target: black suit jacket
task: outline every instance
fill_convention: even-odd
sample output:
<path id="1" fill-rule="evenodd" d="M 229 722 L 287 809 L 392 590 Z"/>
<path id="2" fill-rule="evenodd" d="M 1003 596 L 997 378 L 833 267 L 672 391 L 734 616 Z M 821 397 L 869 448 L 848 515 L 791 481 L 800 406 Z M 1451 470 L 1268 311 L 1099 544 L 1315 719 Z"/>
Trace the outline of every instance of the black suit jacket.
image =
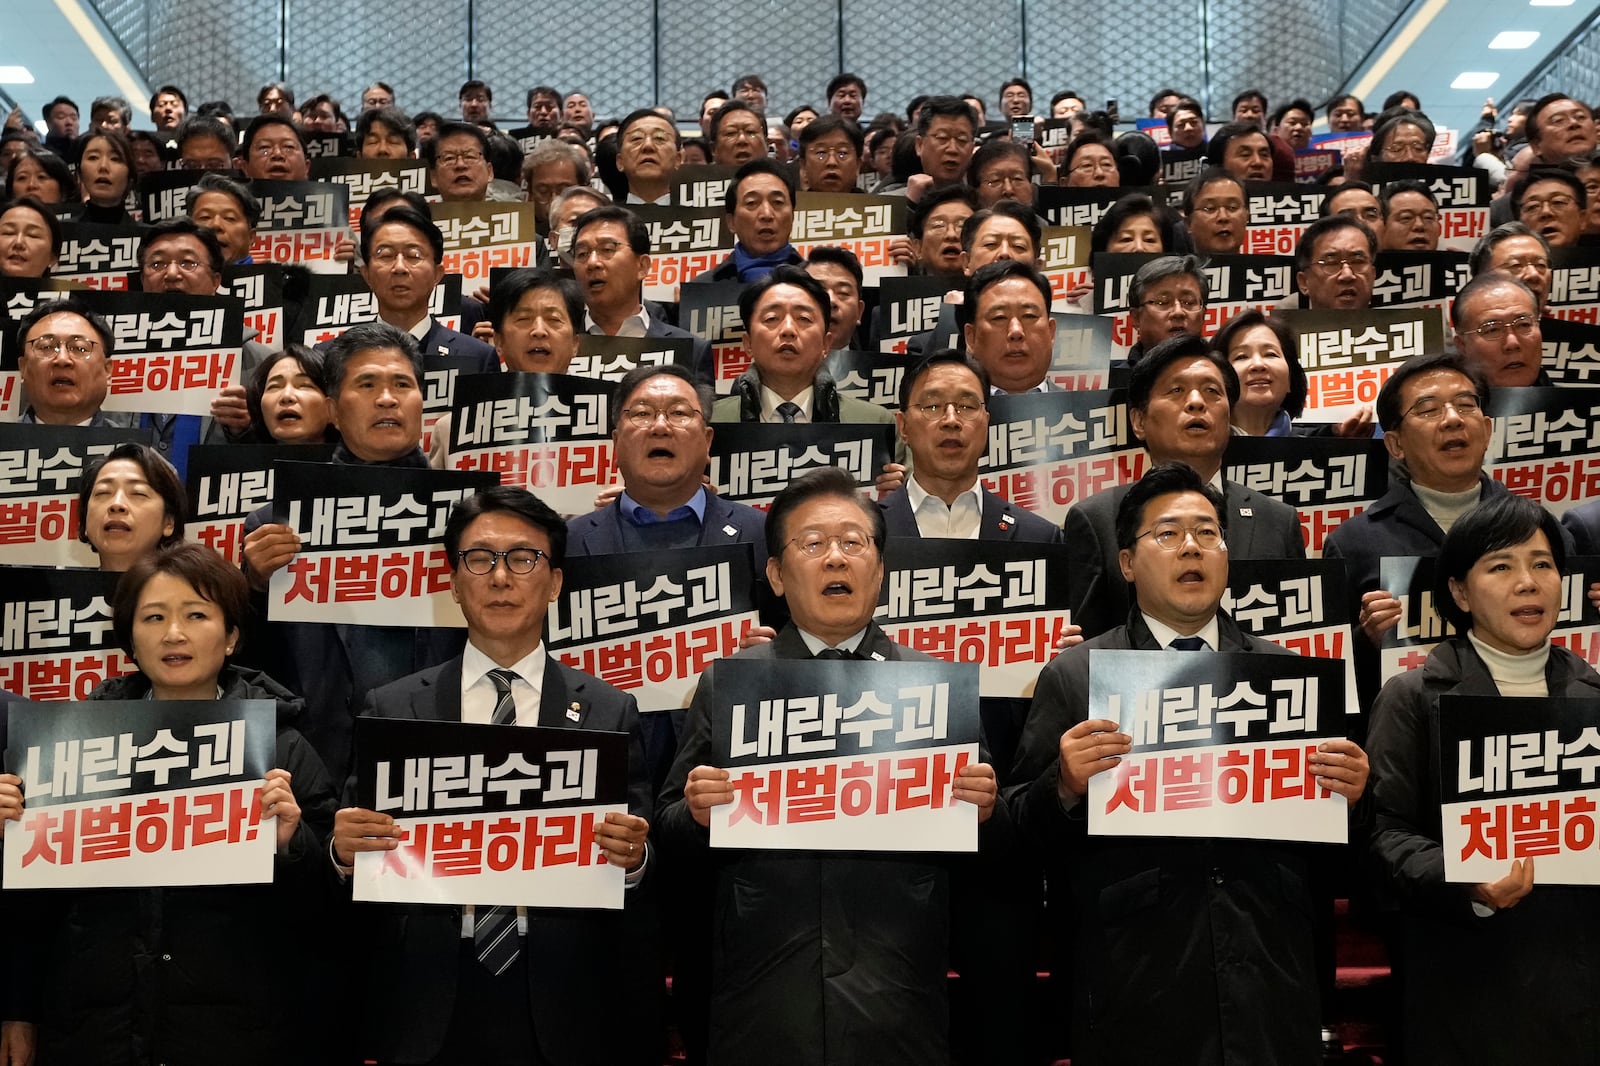
<path id="1" fill-rule="evenodd" d="M 691 370 L 700 381 L 709 384 L 714 384 L 714 359 L 712 347 L 709 341 L 647 313 L 647 322 L 646 337 L 653 338 L 689 339 L 693 342 L 692 353 Z"/>
<path id="2" fill-rule="evenodd" d="M 660 1061 L 656 994 L 661 984 L 648 866 L 644 881 L 627 892 L 624 911 L 530 910 L 523 950 L 528 953 L 529 1000 L 535 1040 L 544 1062 L 552 1064 L 652 1064 Z M 460 960 L 461 914 L 454 906 L 357 904 L 358 912 L 372 926 L 362 947 L 347 957 L 366 970 L 358 983 L 368 998 L 362 1054 L 383 1062 L 418 1063 L 430 1061 L 443 1045 L 456 1005 L 457 968 Z M 645 772 L 636 699 L 551 657 L 542 678 L 539 726 L 622 731 L 630 735 L 629 810 L 649 820 L 654 812 Z M 459 721 L 462 660 L 460 656 L 379 688 L 368 696 L 363 715 L 430 721 Z M 473 1017 L 478 1026 L 495 1026 L 495 1017 Z M 354 777 L 346 788 L 346 805 L 354 801 Z M 581 717 L 574 723 L 566 713 L 576 703 Z"/>
<path id="3" fill-rule="evenodd" d="M 1085 638 L 1097 636 L 1124 622 L 1131 608 L 1128 583 L 1121 574 L 1115 530 L 1116 512 L 1131 486 L 1123 485 L 1093 495 L 1068 511 L 1063 527 L 1071 561 L 1068 572 L 1073 622 L 1080 626 Z M 1230 559 L 1302 559 L 1306 555 L 1297 511 L 1283 503 L 1225 479 L 1224 490 L 1226 537 Z"/>
<path id="4" fill-rule="evenodd" d="M 748 506 L 727 500 L 708 490 L 701 534 L 697 542 L 701 546 L 741 543 L 753 545 L 755 573 L 759 576 L 764 572 L 767 557 L 764 514 Z M 620 523 L 626 520 L 621 516 L 619 501 L 614 501 L 604 508 L 578 515 L 568 521 L 567 555 L 582 556 L 623 553 L 630 550 L 624 543 Z"/>
<path id="5" fill-rule="evenodd" d="M 1024 508 L 1015 505 L 986 489 L 980 489 L 982 501 L 978 540 L 1062 543 L 1062 530 L 1043 518 Z M 888 535 L 892 538 L 922 538 L 906 489 L 902 487 L 879 500 L 878 505 L 884 514 Z"/>

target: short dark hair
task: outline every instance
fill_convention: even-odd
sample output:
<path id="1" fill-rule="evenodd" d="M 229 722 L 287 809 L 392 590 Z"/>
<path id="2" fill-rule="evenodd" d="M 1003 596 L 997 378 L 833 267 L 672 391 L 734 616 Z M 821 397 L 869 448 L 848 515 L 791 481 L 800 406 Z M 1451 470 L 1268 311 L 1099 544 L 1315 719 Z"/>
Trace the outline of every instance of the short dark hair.
<path id="1" fill-rule="evenodd" d="M 196 543 L 174 543 L 137 561 L 118 580 L 111 604 L 113 630 L 124 651 L 134 656 L 133 627 L 139 599 L 147 583 L 159 573 L 183 580 L 202 597 L 219 608 L 225 630 L 242 633 L 249 610 L 249 583 L 240 569 L 207 545 Z"/>
<path id="2" fill-rule="evenodd" d="M 147 253 L 159 239 L 176 235 L 187 235 L 199 240 L 206 250 L 212 272 L 221 275 L 225 264 L 225 255 L 221 244 L 214 230 L 209 227 L 200 225 L 188 216 L 179 216 L 155 223 L 142 231 L 137 259 L 142 273 Z"/>
<path id="3" fill-rule="evenodd" d="M 292 120 L 289 116 L 274 112 L 255 116 L 248 124 L 239 140 L 237 155 L 248 156 L 255 138 L 262 129 L 272 125 L 282 126 L 292 131 L 303 151 L 305 146 L 305 133 Z"/>
<path id="4" fill-rule="evenodd" d="M 1147 108 L 1147 114 L 1153 114 L 1162 99 L 1168 96 L 1177 96 L 1181 98 L 1185 95 L 1175 88 L 1165 87 L 1157 90 L 1150 99 Z"/>
<path id="5" fill-rule="evenodd" d="M 790 204 L 793 205 L 796 195 L 796 179 L 793 171 L 789 168 L 779 164 L 769 156 L 760 155 L 740 165 L 729 182 L 725 196 L 725 212 L 730 215 L 735 212 L 740 188 L 743 182 L 752 176 L 762 174 L 773 175 L 780 179 L 788 193 Z"/>
<path id="6" fill-rule="evenodd" d="M 976 320 L 982 294 L 989 288 L 1006 280 L 1019 279 L 1029 282 L 1041 293 L 1047 315 L 1053 298 L 1049 279 L 1031 264 L 1009 259 L 1001 259 L 984 265 L 969 277 L 962 303 L 957 305 L 957 322 L 964 327 L 971 324 Z"/>
<path id="7" fill-rule="evenodd" d="M 646 382 L 658 376 L 670 376 L 683 380 L 692 387 L 701 408 L 702 420 L 709 424 L 711 411 L 716 399 L 715 391 L 710 385 L 697 378 L 689 368 L 676 364 L 642 364 L 629 371 L 616 383 L 611 394 L 609 408 L 611 425 L 614 430 L 621 428 L 622 411 L 637 390 Z"/>
<path id="8" fill-rule="evenodd" d="M 485 316 L 497 333 L 503 331 L 505 317 L 512 312 L 528 292 L 551 288 L 559 293 L 564 303 L 575 333 L 581 332 L 585 318 L 585 304 L 582 290 L 576 279 L 568 272 L 542 267 L 538 268 L 518 268 L 505 275 L 491 289 Z"/>
<path id="9" fill-rule="evenodd" d="M 1309 120 L 1314 120 L 1316 115 L 1310 101 L 1303 98 L 1294 98 L 1280 105 L 1272 111 L 1270 118 L 1271 125 L 1275 126 L 1280 124 L 1290 111 L 1298 110 L 1305 114 Z"/>
<path id="10" fill-rule="evenodd" d="M 964 203 L 975 212 L 978 208 L 975 190 L 961 182 L 932 190 L 910 209 L 907 222 L 908 236 L 920 240 L 923 236 L 927 219 L 937 207 L 950 202 L 959 202 Z"/>
<path id="11" fill-rule="evenodd" d="M 1229 143 L 1234 139 L 1250 136 L 1259 136 L 1266 140 L 1267 136 L 1261 127 L 1252 123 L 1237 121 L 1230 121 L 1219 128 L 1209 139 L 1207 144 L 1206 161 L 1211 166 L 1222 168 Z M 1253 94 L 1242 94 L 1242 98 Z M 1271 142 L 1267 140 L 1269 147 Z"/>
<path id="12" fill-rule="evenodd" d="M 545 85 L 537 85 L 527 90 L 524 108 L 530 108 L 535 98 L 539 96 L 554 97 L 559 108 L 564 105 L 564 98 L 560 91 L 551 86 Z"/>
<path id="13" fill-rule="evenodd" d="M 909 411 L 912 395 L 917 381 L 928 372 L 942 365 L 958 365 L 972 372 L 980 383 L 980 394 L 986 400 L 991 390 L 990 380 L 986 370 L 981 363 L 967 353 L 948 348 L 939 348 L 929 352 L 902 375 L 898 396 L 899 407 L 903 411 Z"/>
<path id="14" fill-rule="evenodd" d="M 976 189 L 979 184 L 981 174 L 984 169 L 1001 160 L 1014 159 L 1022 163 L 1025 171 L 1031 175 L 1031 156 L 1027 148 L 1018 142 L 1007 138 L 996 138 L 985 142 L 974 153 L 967 169 L 967 184 Z"/>
<path id="15" fill-rule="evenodd" d="M 1042 227 L 1036 214 L 1030 206 L 1017 201 L 1001 200 L 990 207 L 977 209 L 963 224 L 961 236 L 963 250 L 970 252 L 978 230 L 991 219 L 997 217 L 1009 218 L 1023 226 L 1032 242 L 1035 256 L 1040 254 L 1042 238 Z"/>
<path id="16" fill-rule="evenodd" d="M 1459 329 L 1463 320 L 1462 308 L 1465 302 L 1479 291 L 1503 287 L 1519 290 L 1527 296 L 1534 305 L 1537 313 L 1538 297 L 1520 278 L 1507 272 L 1490 270 L 1475 274 L 1470 281 L 1458 291 L 1450 307 L 1450 320 L 1453 329 Z"/>
<path id="17" fill-rule="evenodd" d="M 469 79 L 462 84 L 458 90 L 458 101 L 466 95 L 469 91 L 482 90 L 489 101 L 493 102 L 493 95 L 492 90 L 486 82 L 478 79 Z"/>
<path id="18" fill-rule="evenodd" d="M 293 109 L 296 103 L 295 96 L 292 90 L 284 81 L 273 81 L 265 84 L 259 89 L 256 97 L 257 107 L 260 108 L 269 92 L 276 90 Z"/>
<path id="19" fill-rule="evenodd" d="M 574 219 L 572 239 L 575 245 L 581 230 L 594 225 L 613 223 L 621 225 L 626 231 L 630 248 L 636 256 L 650 255 L 652 246 L 648 228 L 635 212 L 618 205 L 612 204 L 592 208 Z"/>
<path id="20" fill-rule="evenodd" d="M 783 550 L 789 539 L 786 528 L 790 516 L 804 504 L 814 499 L 831 497 L 850 499 L 858 505 L 867 519 L 873 541 L 881 554 L 887 537 L 886 522 L 882 509 L 863 497 L 861 487 L 850 472 L 842 468 L 829 466 L 811 471 L 791 481 L 774 499 L 766 516 L 765 529 L 768 558 L 781 560 Z"/>
<path id="21" fill-rule="evenodd" d="M 1179 112 L 1190 111 L 1198 116 L 1203 126 L 1206 120 L 1206 114 L 1203 105 L 1197 100 L 1192 97 L 1184 96 L 1166 117 L 1166 123 L 1170 132 L 1174 121 Z"/>
<path id="22" fill-rule="evenodd" d="M 1416 111 L 1420 109 L 1420 101 L 1414 93 L 1406 90 L 1396 90 L 1388 95 L 1382 103 L 1381 110 L 1386 111 L 1397 108 Z M 1405 108 L 1404 103 L 1407 99 L 1417 104 L 1419 108 Z"/>
<path id="23" fill-rule="evenodd" d="M 1470 380 L 1482 409 L 1487 409 L 1490 396 L 1490 384 L 1480 368 L 1463 354 L 1452 350 L 1416 355 L 1402 363 L 1382 385 L 1376 403 L 1376 411 L 1380 426 L 1387 433 L 1397 431 L 1405 413 L 1401 408 L 1401 395 L 1404 385 L 1412 379 L 1434 371 L 1446 370 L 1458 373 Z"/>
<path id="24" fill-rule="evenodd" d="M 738 98 L 731 98 L 713 113 L 709 126 L 708 134 L 712 142 L 716 142 L 723 120 L 728 116 L 739 113 L 747 113 L 756 117 L 765 131 L 766 125 L 766 117 L 763 112 Z"/>
<path id="25" fill-rule="evenodd" d="M 628 113 L 619 124 L 616 134 L 619 146 L 629 127 L 639 121 L 650 118 L 666 121 L 671 128 L 678 146 L 681 147 L 682 137 L 674 124 L 652 108 L 638 108 Z"/>
<path id="26" fill-rule="evenodd" d="M 920 137 L 926 134 L 931 127 L 932 120 L 937 117 L 965 118 L 975 133 L 978 127 L 977 114 L 970 105 L 960 97 L 948 95 L 935 95 L 928 98 L 924 103 L 918 115 L 916 125 L 916 135 Z"/>
<path id="27" fill-rule="evenodd" d="M 781 283 L 801 288 L 811 297 L 821 310 L 824 324 L 831 319 L 831 297 L 821 282 L 811 276 L 801 267 L 793 265 L 780 265 L 765 277 L 749 285 L 740 292 L 739 305 L 742 323 L 746 332 L 750 328 L 756 306 L 767 291 Z"/>
<path id="28" fill-rule="evenodd" d="M 1391 215 L 1390 205 L 1393 198 L 1403 193 L 1415 193 L 1424 196 L 1436 209 L 1438 205 L 1437 198 L 1424 182 L 1415 178 L 1386 182 L 1377 195 L 1382 212 L 1383 219 L 1387 221 Z M 1330 193 L 1329 198 L 1334 194 Z"/>
<path id="29" fill-rule="evenodd" d="M 845 72 L 837 75 L 828 82 L 825 91 L 825 97 L 830 100 L 839 89 L 847 85 L 853 84 L 859 89 L 863 102 L 868 94 L 867 85 L 861 77 L 853 73 Z"/>
<path id="30" fill-rule="evenodd" d="M 1115 535 L 1118 550 L 1134 550 L 1146 507 L 1151 501 L 1163 496 L 1188 492 L 1197 493 L 1205 497 L 1215 510 L 1220 528 L 1226 530 L 1226 507 L 1222 496 L 1189 465 L 1177 460 L 1152 465 L 1138 481 L 1134 482 L 1118 505 L 1115 521 Z"/>
<path id="31" fill-rule="evenodd" d="M 262 443 L 272 442 L 273 438 L 266 424 L 262 405 L 264 394 L 274 366 L 284 358 L 293 359 L 304 373 L 314 382 L 317 389 L 325 392 L 325 357 L 322 351 L 289 340 L 282 350 L 263 359 L 250 374 L 245 386 L 247 408 L 255 438 Z M 324 440 L 337 439 L 337 431 L 330 422 L 324 431 Z"/>
<path id="32" fill-rule="evenodd" d="M 258 224 L 262 213 L 261 204 L 245 185 L 219 173 L 209 172 L 202 174 L 190 190 L 188 196 L 188 210 L 193 211 L 194 201 L 201 193 L 214 192 L 227 195 L 236 202 L 252 229 Z"/>
<path id="33" fill-rule="evenodd" d="M 1028 93 L 1031 107 L 1034 92 L 1029 81 L 1025 77 L 1018 76 L 1007 80 L 1000 85 L 999 96 L 1003 97 L 1005 92 L 1008 88 L 1019 87 Z"/>
<path id="34" fill-rule="evenodd" d="M 1332 114 L 1341 104 L 1351 103 L 1365 116 L 1364 104 L 1361 99 L 1351 94 L 1339 94 L 1331 98 L 1328 102 L 1325 109 L 1325 116 L 1331 119 Z"/>
<path id="35" fill-rule="evenodd" d="M 77 315 L 85 320 L 98 336 L 107 361 L 115 357 L 114 335 L 106 319 L 81 300 L 70 296 L 58 299 L 39 301 L 19 320 L 16 335 L 20 352 L 30 329 L 41 320 L 51 315 L 65 313 Z"/>
<path id="36" fill-rule="evenodd" d="M 1308 380 L 1298 356 L 1297 335 L 1279 318 L 1270 317 L 1257 309 L 1251 308 L 1235 316 L 1211 338 L 1211 346 L 1225 358 L 1229 359 L 1229 349 L 1234 338 L 1255 327 L 1265 327 L 1273 333 L 1283 354 L 1288 370 L 1288 389 L 1281 407 L 1292 418 L 1297 418 L 1303 413 L 1308 395 Z"/>
<path id="37" fill-rule="evenodd" d="M 1460 635 L 1471 627 L 1473 617 L 1457 605 L 1450 589 L 1450 582 L 1464 583 L 1469 572 L 1484 556 L 1523 544 L 1537 532 L 1544 532 L 1558 573 L 1564 576 L 1567 572 L 1566 548 L 1561 523 L 1536 501 L 1515 493 L 1502 493 L 1487 497 L 1455 522 L 1445 536 L 1435 562 L 1433 588 L 1436 608 Z"/>
<path id="38" fill-rule="evenodd" d="M 211 115 L 198 112 L 187 116 L 175 131 L 174 140 L 181 157 L 183 144 L 191 139 L 203 137 L 214 139 L 223 145 L 231 157 L 237 149 L 238 135 L 230 125 Z"/>
<path id="39" fill-rule="evenodd" d="M 78 493 L 79 541 L 90 544 L 87 525 L 88 505 L 95 482 L 106 465 L 114 461 L 131 461 L 141 468 L 149 485 L 163 501 L 165 514 L 173 523 L 173 531 L 159 540 L 157 547 L 162 548 L 182 542 L 188 506 L 186 490 L 176 470 L 159 450 L 147 444 L 136 442 L 126 442 L 116 446 L 85 468 Z"/>
<path id="40" fill-rule="evenodd" d="M 381 220 L 369 228 L 364 226 L 360 235 L 360 245 L 363 261 L 370 261 L 372 245 L 377 230 L 380 226 L 395 223 L 406 225 L 422 234 L 428 242 L 433 254 L 433 263 L 442 264 L 444 253 L 444 238 L 441 230 L 430 218 L 417 211 L 408 204 L 392 207 L 383 214 Z"/>
<path id="41" fill-rule="evenodd" d="M 45 104 L 41 112 L 47 119 L 56 107 L 64 104 L 72 108 L 75 113 L 81 114 L 81 110 L 77 104 L 71 98 L 64 95 L 58 95 Z"/>
<path id="42" fill-rule="evenodd" d="M 349 362 L 361 353 L 375 349 L 394 348 L 402 352 L 410 362 L 419 386 L 424 380 L 424 368 L 422 354 L 415 338 L 408 332 L 383 322 L 369 322 L 352 326 L 329 342 L 325 349 L 324 392 L 331 399 L 335 398 L 342 387 Z"/>
<path id="43" fill-rule="evenodd" d="M 815 119 L 822 117 L 816 108 L 808 104 L 803 104 L 789 111 L 784 117 L 784 125 L 792 128 L 795 120 L 799 115 L 805 112 L 811 112 Z"/>
<path id="44" fill-rule="evenodd" d="M 547 565 L 554 570 L 562 569 L 567 541 L 567 525 L 559 514 L 524 487 L 516 485 L 497 485 L 481 489 L 475 494 L 462 500 L 451 509 L 443 535 L 443 544 L 448 564 L 453 573 L 458 567 L 458 554 L 462 537 L 473 521 L 486 514 L 508 513 L 545 532 L 551 547 Z"/>
<path id="45" fill-rule="evenodd" d="M 1050 102 L 1052 113 L 1057 104 L 1069 99 L 1076 100 L 1081 104 L 1085 104 L 1086 102 L 1081 94 L 1073 90 L 1065 90 L 1055 93 L 1051 98 Z"/>
<path id="46" fill-rule="evenodd" d="M 1524 180 L 1516 185 L 1512 192 L 1512 214 L 1520 216 L 1527 190 L 1539 182 L 1558 182 L 1567 186 L 1572 192 L 1580 212 L 1587 211 L 1589 204 L 1586 186 L 1570 168 L 1563 166 L 1543 166 L 1530 168 Z"/>
<path id="47" fill-rule="evenodd" d="M 1112 139 L 1100 130 L 1090 127 L 1086 127 L 1070 139 L 1063 156 L 1062 171 L 1066 172 L 1071 170 L 1073 159 L 1079 151 L 1088 146 L 1098 145 L 1106 149 L 1115 161 L 1117 155 L 1115 143 Z"/>
<path id="48" fill-rule="evenodd" d="M 1264 114 L 1268 110 L 1269 101 L 1265 94 L 1259 89 L 1251 88 L 1243 91 L 1234 98 L 1230 106 L 1230 115 L 1237 110 L 1240 103 L 1250 99 L 1254 99 L 1260 102 Z"/>
<path id="49" fill-rule="evenodd" d="M 1375 190 L 1367 182 L 1359 180 L 1349 180 L 1339 185 L 1328 188 L 1319 208 L 1319 217 L 1328 217 L 1336 213 L 1332 206 L 1334 200 L 1339 196 L 1348 192 L 1359 191 L 1371 194 L 1376 198 Z"/>
<path id="50" fill-rule="evenodd" d="M 58 259 L 63 237 L 63 229 L 61 221 L 52 208 L 32 196 L 16 197 L 0 204 L 0 217 L 18 207 L 33 211 L 39 215 L 44 222 L 50 234 L 52 261 Z"/>
<path id="51" fill-rule="evenodd" d="M 1177 241 L 1177 221 L 1172 211 L 1164 204 L 1159 204 L 1145 193 L 1130 193 L 1121 197 L 1111 205 L 1096 223 L 1091 232 L 1091 252 L 1105 252 L 1117 232 L 1129 219 L 1145 216 L 1150 217 L 1158 230 L 1164 252 L 1170 253 L 1175 250 Z"/>
<path id="52" fill-rule="evenodd" d="M 418 142 L 415 125 L 407 114 L 394 106 L 364 110 L 358 117 L 355 129 L 356 145 L 360 146 L 375 125 L 382 125 L 403 138 L 409 151 L 416 151 Z"/>
<path id="53" fill-rule="evenodd" d="M 152 95 L 149 102 L 149 109 L 153 112 L 160 96 L 168 94 L 176 96 L 187 110 L 189 103 L 186 94 L 177 86 L 168 84 L 160 86 Z"/>
<path id="54" fill-rule="evenodd" d="M 764 95 L 768 90 L 767 84 L 761 76 L 754 73 L 739 76 L 732 84 L 732 93 L 736 94 L 739 89 L 747 85 L 759 89 Z"/>
<path id="55" fill-rule="evenodd" d="M 1195 334 L 1181 333 L 1165 339 L 1144 353 L 1143 357 L 1131 368 L 1127 392 L 1127 405 L 1129 410 L 1147 411 L 1151 395 L 1158 380 L 1168 367 L 1182 360 L 1206 359 L 1219 369 L 1223 379 L 1230 406 L 1237 403 L 1240 392 L 1239 379 L 1228 360 L 1212 348 L 1205 339 Z"/>
<path id="56" fill-rule="evenodd" d="M 1295 250 L 1295 264 L 1297 271 L 1309 271 L 1313 260 L 1315 243 L 1324 236 L 1344 230 L 1360 231 L 1367 240 L 1370 255 L 1376 257 L 1378 250 L 1378 238 L 1374 231 L 1356 218 L 1341 214 L 1336 214 L 1314 220 L 1302 233 Z"/>
<path id="57" fill-rule="evenodd" d="M 1577 103 L 1583 103 L 1563 93 L 1553 92 L 1548 93 L 1534 101 L 1526 116 L 1524 130 L 1529 144 L 1542 140 L 1542 133 L 1539 126 L 1539 116 L 1550 106 L 1557 103 L 1570 100 Z M 1583 105 L 1588 109 L 1588 105 Z"/>
<path id="58" fill-rule="evenodd" d="M 807 264 L 831 264 L 841 267 L 849 273 L 855 282 L 858 298 L 864 283 L 864 271 L 857 255 L 848 248 L 829 245 L 820 245 L 813 248 L 807 258 Z"/>
<path id="59" fill-rule="evenodd" d="M 477 142 L 485 160 L 489 160 L 489 136 L 483 128 L 473 124 L 457 121 L 444 121 L 439 124 L 435 137 L 421 143 L 420 156 L 425 165 L 430 168 L 435 167 L 439 144 L 447 137 L 463 135 L 472 137 Z"/>
<path id="60" fill-rule="evenodd" d="M 24 152 L 12 160 L 6 170 L 6 189 L 12 189 L 16 169 L 24 159 L 33 159 L 48 176 L 56 181 L 61 193 L 61 205 L 73 204 L 81 199 L 80 187 L 76 175 L 64 159 L 51 150 L 30 144 Z M 43 203 L 34 198 L 35 203 Z M 55 215 L 52 209 L 49 214 Z"/>
<path id="61" fill-rule="evenodd" d="M 1504 241 L 1516 237 L 1531 237 L 1539 242 L 1548 258 L 1550 251 L 1548 243 L 1542 235 L 1520 221 L 1510 221 L 1497 226 L 1488 232 L 1474 247 L 1469 260 L 1469 268 L 1475 274 L 1487 271 L 1494 247 Z"/>
<path id="62" fill-rule="evenodd" d="M 850 141 L 857 155 L 861 156 L 865 150 L 865 135 L 858 124 L 848 121 L 840 116 L 829 113 L 816 118 L 801 130 L 797 138 L 798 143 L 803 151 L 821 137 L 842 131 Z"/>
<path id="63" fill-rule="evenodd" d="M 1220 167 L 1208 165 L 1185 186 L 1182 196 L 1181 209 L 1186 217 L 1193 214 L 1195 201 L 1210 185 L 1226 182 L 1234 184 L 1239 187 L 1242 196 L 1244 191 L 1243 182 Z"/>

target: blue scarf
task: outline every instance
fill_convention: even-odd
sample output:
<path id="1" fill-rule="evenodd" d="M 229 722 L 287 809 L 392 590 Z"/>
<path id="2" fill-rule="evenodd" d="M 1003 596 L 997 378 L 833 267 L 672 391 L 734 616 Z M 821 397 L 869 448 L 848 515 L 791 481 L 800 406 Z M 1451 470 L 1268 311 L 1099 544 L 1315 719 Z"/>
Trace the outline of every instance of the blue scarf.
<path id="1" fill-rule="evenodd" d="M 787 244 L 774 252 L 764 256 L 753 256 L 746 251 L 741 244 L 736 243 L 733 249 L 732 258 L 740 282 L 751 282 L 759 280 L 770 274 L 778 267 L 790 263 L 795 255 L 792 244 Z"/>

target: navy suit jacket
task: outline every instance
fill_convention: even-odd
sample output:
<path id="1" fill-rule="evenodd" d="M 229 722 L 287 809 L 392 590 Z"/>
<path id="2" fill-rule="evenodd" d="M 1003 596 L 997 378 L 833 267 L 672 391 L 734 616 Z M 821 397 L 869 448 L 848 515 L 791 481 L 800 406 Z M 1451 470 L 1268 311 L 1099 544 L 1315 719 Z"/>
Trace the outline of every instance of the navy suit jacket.
<path id="1" fill-rule="evenodd" d="M 523 950 L 528 953 L 528 993 L 535 1040 L 543 1062 L 587 1066 L 641 1066 L 660 1062 L 655 996 L 661 984 L 652 901 L 644 894 L 651 879 L 648 869 L 643 882 L 628 891 L 623 911 L 546 909 L 530 910 Z M 348 957 L 365 971 L 355 983 L 368 998 L 361 1053 L 384 1062 L 410 1063 L 431 1061 L 442 1047 L 455 1009 L 461 926 L 460 910 L 452 905 L 360 905 L 358 914 L 372 923 L 366 940 Z M 636 699 L 595 678 L 561 664 L 552 656 L 547 661 L 541 688 L 539 726 L 624 732 L 630 736 L 629 811 L 648 820 L 653 816 L 653 798 L 645 774 Z M 403 678 L 369 693 L 362 715 L 428 721 L 460 721 L 462 658 L 457 656 L 437 666 Z M 480 1009 L 472 1015 L 472 1024 L 488 1029 L 503 1023 Z M 629 1023 L 618 1025 L 615 1011 L 629 1011 Z M 354 777 L 346 788 L 346 801 L 354 801 Z M 576 723 L 567 716 L 574 704 L 580 713 Z"/>
<path id="2" fill-rule="evenodd" d="M 978 540 L 1062 543 L 1062 530 L 1045 519 L 1024 508 L 1015 505 L 986 489 L 980 489 L 982 502 Z M 878 500 L 878 506 L 884 513 L 888 535 L 892 538 L 918 538 L 922 536 L 909 501 L 907 490 L 903 487 Z"/>
<path id="3" fill-rule="evenodd" d="M 475 372 L 498 372 L 502 369 L 499 357 L 492 345 L 466 334 L 450 329 L 436 319 L 418 344 L 423 356 L 462 357 L 475 357 L 479 364 Z"/>
<path id="4" fill-rule="evenodd" d="M 759 576 L 764 572 L 766 563 L 765 515 L 749 506 L 728 500 L 708 491 L 704 516 L 697 544 L 702 546 L 741 543 L 753 544 L 755 572 Z M 604 508 L 576 516 L 568 521 L 568 556 L 581 556 L 623 553 L 629 551 L 623 542 L 619 501 L 614 501 Z"/>

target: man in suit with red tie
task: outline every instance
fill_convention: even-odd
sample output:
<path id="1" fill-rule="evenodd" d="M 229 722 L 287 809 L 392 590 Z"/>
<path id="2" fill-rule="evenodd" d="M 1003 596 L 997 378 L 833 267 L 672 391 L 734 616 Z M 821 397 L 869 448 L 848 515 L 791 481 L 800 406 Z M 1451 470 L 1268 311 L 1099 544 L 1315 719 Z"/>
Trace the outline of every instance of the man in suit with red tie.
<path id="1" fill-rule="evenodd" d="M 593 837 L 608 861 L 629 872 L 623 911 L 356 904 L 367 933 L 348 954 L 360 971 L 355 984 L 366 998 L 359 1052 L 385 1063 L 606 1066 L 660 1062 L 658 996 L 662 985 L 648 888 L 650 799 L 635 698 L 553 659 L 541 641 L 545 612 L 560 592 L 567 528 L 559 515 L 524 489 L 499 485 L 465 500 L 453 509 L 444 536 L 454 595 L 468 623 L 468 643 L 462 655 L 377 689 L 368 698 L 363 714 L 421 720 L 625 731 L 630 737 L 629 814 L 609 813 Z M 357 852 L 393 850 L 400 834 L 390 816 L 351 806 L 337 813 L 329 856 L 342 878 L 350 876 Z"/>

